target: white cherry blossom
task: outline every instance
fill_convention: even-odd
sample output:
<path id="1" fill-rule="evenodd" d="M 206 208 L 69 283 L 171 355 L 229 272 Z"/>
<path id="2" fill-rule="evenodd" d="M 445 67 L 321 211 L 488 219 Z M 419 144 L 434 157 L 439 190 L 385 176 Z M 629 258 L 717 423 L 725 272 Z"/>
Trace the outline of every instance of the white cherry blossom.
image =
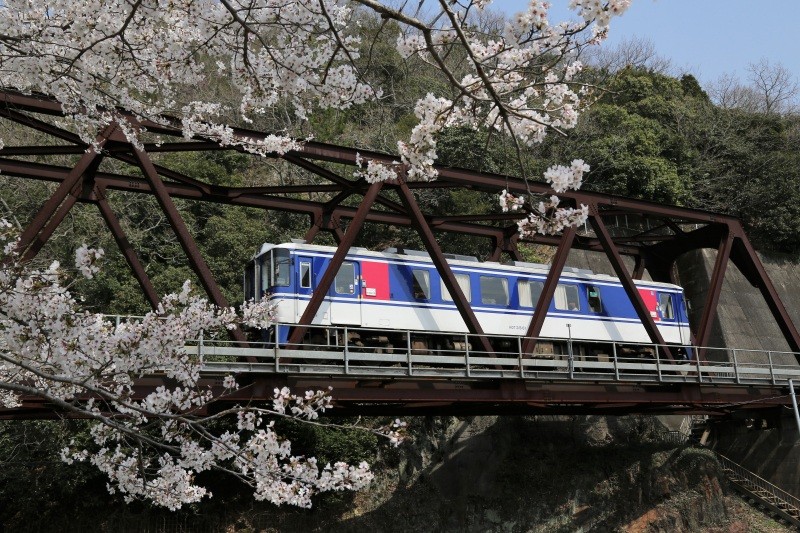
<path id="1" fill-rule="evenodd" d="M 394 46 L 401 57 L 424 61 L 439 71 L 446 86 L 441 94 L 428 94 L 417 102 L 414 111 L 418 121 L 409 138 L 398 143 L 397 149 L 408 180 L 436 179 L 437 137 L 445 128 L 457 126 L 492 130 L 511 137 L 520 149 L 542 141 L 548 133 L 573 129 L 590 90 L 577 77 L 582 67 L 577 57 L 582 48 L 602 42 L 612 18 L 625 12 L 631 0 L 571 0 L 570 6 L 578 14 L 579 22 L 550 22 L 548 1 L 530 0 L 521 12 L 511 15 L 500 32 L 486 32 L 471 15 L 492 5 L 490 0 L 445 1 L 396 3 L 377 0 L 156 0 L 8 0 L 0 3 L 0 86 L 28 93 L 39 92 L 55 97 L 71 120 L 72 128 L 88 143 L 94 144 L 102 129 L 114 123 L 137 147 L 146 121 L 181 127 L 186 138 L 202 138 L 262 155 L 281 155 L 302 146 L 290 133 L 308 138 L 309 117 L 320 110 L 349 108 L 380 100 L 385 90 L 359 68 L 371 47 L 364 39 L 364 20 L 392 21 L 380 27 L 400 30 Z M 239 134 L 222 118 L 233 113 L 216 101 L 197 99 L 197 89 L 221 77 L 235 96 L 238 116 L 245 124 L 283 109 L 293 130 L 280 131 L 261 139 Z M 389 179 L 393 169 L 370 162 L 360 175 L 371 182 Z M 446 59 L 455 46 L 464 58 L 456 71 Z"/>
<path id="2" fill-rule="evenodd" d="M 518 222 L 518 231 L 522 237 L 538 234 L 547 234 L 551 235 L 559 233 L 568 227 L 584 224 L 588 218 L 588 207 L 584 205 L 574 208 L 569 207 L 565 208 L 560 207 L 561 201 L 557 195 L 552 195 L 548 198 L 544 198 L 535 205 L 528 208 L 526 218 Z M 555 192 L 559 193 L 580 188 L 584 173 L 590 171 L 590 166 L 580 159 L 572 160 L 570 167 L 555 165 L 547 169 L 544 174 L 545 179 Z M 499 204 L 503 212 L 520 210 L 525 208 L 524 196 L 517 197 L 504 189 L 499 196 Z"/>
<path id="3" fill-rule="evenodd" d="M 273 311 L 269 305 L 245 303 L 239 311 L 217 308 L 193 294 L 188 281 L 177 294 L 165 295 L 157 309 L 140 319 L 114 324 L 97 315 L 82 311 L 63 283 L 64 273 L 57 261 L 41 271 L 19 262 L 14 228 L 5 220 L 0 220 L 0 245 L 5 251 L 0 257 L 0 406 L 7 408 L 19 407 L 22 397 L 35 396 L 56 407 L 93 420 L 89 444 L 73 444 L 61 452 L 64 462 L 88 461 L 108 476 L 110 491 L 120 493 L 126 500 L 145 499 L 174 510 L 212 495 L 195 480 L 198 472 L 214 470 L 234 475 L 251 487 L 257 499 L 309 507 L 315 494 L 332 490 L 360 490 L 373 478 L 366 464 L 317 465 L 315 458 L 292 456 L 291 442 L 274 433 L 274 417 L 287 417 L 317 423 L 320 414 L 331 408 L 331 390 L 296 393 L 287 388 L 275 390 L 272 408 L 224 404 L 212 415 L 203 414 L 208 406 L 221 398 L 210 389 L 200 385 L 201 362 L 184 348 L 198 337 L 245 324 L 268 325 Z M 96 274 L 102 251 L 83 246 L 76 253 L 76 266 L 86 274 Z M 136 396 L 138 379 L 163 374 L 176 385 L 161 386 L 142 397 Z M 394 444 L 402 438 L 404 427 L 397 425 L 368 430 L 385 436 Z M 222 378 L 223 397 L 239 389 L 234 375 Z M 230 420 L 227 429 L 217 430 L 225 419 Z"/>

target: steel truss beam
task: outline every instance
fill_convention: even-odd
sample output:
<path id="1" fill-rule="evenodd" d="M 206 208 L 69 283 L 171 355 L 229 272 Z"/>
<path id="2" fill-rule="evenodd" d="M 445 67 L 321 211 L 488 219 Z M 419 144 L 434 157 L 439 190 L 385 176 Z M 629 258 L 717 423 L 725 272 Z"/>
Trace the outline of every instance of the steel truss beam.
<path id="1" fill-rule="evenodd" d="M 96 203 L 150 302 L 157 300 L 148 281 L 104 195 L 108 189 L 155 195 L 177 234 L 190 264 L 214 303 L 227 304 L 171 200 L 177 198 L 307 214 L 312 222 L 304 237 L 310 242 L 320 230 L 332 233 L 341 250 L 356 241 L 359 228 L 366 222 L 416 228 L 435 260 L 441 253 L 432 232 L 457 233 L 488 239 L 492 245 L 491 260 L 498 260 L 504 252 L 520 260 L 514 214 L 443 215 L 422 212 L 409 191 L 430 188 L 466 188 L 495 196 L 502 188 L 518 194 L 551 194 L 547 185 L 511 177 L 438 166 L 438 181 L 388 185 L 401 196 L 401 204 L 376 191 L 373 201 L 365 201 L 376 189 L 362 181 L 340 175 L 333 168 L 354 168 L 357 158 L 397 165 L 397 156 L 310 141 L 280 158 L 316 177 L 308 184 L 255 187 L 222 187 L 208 184 L 154 163 L 148 154 L 192 151 L 243 150 L 221 146 L 209 139 L 183 140 L 178 121 L 165 116 L 163 124 L 144 121 L 139 125 L 162 137 L 163 144 L 144 143 L 144 150 L 136 150 L 112 125 L 100 134 L 95 143 L 102 151 L 96 154 L 72 132 L 53 125 L 50 117 L 63 117 L 59 103 L 44 97 L 0 90 L 0 116 L 53 137 L 54 145 L 7 146 L 0 151 L 0 172 L 17 177 L 58 182 L 57 189 L 23 233 L 22 243 L 28 257 L 35 254 L 76 201 Z M 570 248 L 605 253 L 620 278 L 653 342 L 660 337 L 633 284 L 647 270 L 655 281 L 672 281 L 674 260 L 686 252 L 710 247 L 719 250 L 705 312 L 694 336 L 700 342 L 708 337 L 728 257 L 761 293 L 792 350 L 800 352 L 800 336 L 743 230 L 739 220 L 731 216 L 584 191 L 562 193 L 565 203 L 591 205 L 593 233 L 571 230 L 563 236 L 538 236 L 523 241 L 559 247 L 548 281 L 553 286 Z M 654 221 L 652 225 L 620 235 L 608 230 L 614 216 Z M 115 159 L 141 169 L 143 175 L 120 175 L 101 171 L 102 159 Z M 72 168 L 41 163 L 41 156 L 73 154 L 79 157 Z M 256 139 L 264 139 L 268 133 L 236 128 L 233 133 Z M 358 208 L 341 205 L 344 200 L 356 194 L 366 198 Z M 467 324 L 471 324 L 469 305 L 459 298 L 455 299 Z M 534 313 L 528 334 L 540 332 L 543 318 Z M 630 274 L 622 262 L 621 255 L 635 258 L 634 270 Z M 435 261 L 442 277 L 448 280 L 447 262 Z M 297 196 L 312 193 L 327 197 L 317 202 Z M 537 309 L 553 298 L 543 292 Z M 460 289 L 455 285 L 449 289 L 454 296 Z M 476 320 L 469 330 L 478 333 Z M 343 230 L 345 220 L 351 220 L 347 231 Z"/>
<path id="2" fill-rule="evenodd" d="M 695 341 L 698 346 L 703 347 L 708 346 L 711 330 L 716 314 L 716 309 L 722 289 L 723 280 L 729 259 L 734 237 L 730 231 L 726 231 L 721 237 L 714 266 L 711 277 L 703 314 Z M 705 350 L 701 348 L 701 356 L 705 357 Z"/>
<path id="3" fill-rule="evenodd" d="M 417 202 L 404 180 L 399 180 L 399 189 L 401 200 L 412 217 L 414 226 L 421 238 L 425 247 L 442 279 L 451 297 L 468 329 L 473 335 L 477 335 L 484 352 L 495 353 L 483 331 L 467 299 L 438 244 L 431 228 L 421 211 Z"/>
<path id="4" fill-rule="evenodd" d="M 137 255 L 124 232 L 122 226 L 114 213 L 107 200 L 103 190 L 95 187 L 93 191 L 93 198 L 100 211 L 101 215 L 109 228 L 120 250 L 132 271 L 152 308 L 156 308 L 159 304 L 160 300 L 146 272 Z"/>
<path id="5" fill-rule="evenodd" d="M 207 378 L 200 379 L 199 386 L 208 388 L 215 395 L 217 405 L 248 404 L 269 401 L 275 388 L 287 387 L 300 394 L 307 390 L 325 390 L 332 385 L 335 408 L 329 414 L 333 416 L 360 415 L 421 415 L 576 414 L 619 415 L 635 413 L 644 414 L 700 414 L 723 416 L 739 412 L 750 414 L 785 409 L 790 403 L 783 387 L 701 386 L 697 384 L 645 388 L 635 384 L 529 382 L 520 380 L 489 383 L 472 380 L 438 380 L 405 378 L 386 382 L 377 382 L 373 379 L 337 378 L 274 375 L 254 377 L 248 381 L 240 375 L 241 386 L 237 391 L 223 390 L 219 379 Z M 18 409 L 0 410 L 0 419 L 15 418 L 47 418 L 65 415 L 40 399 L 26 396 Z M 146 378 L 137 385 L 132 399 L 139 400 L 158 386 L 169 384 L 164 378 Z"/>
<path id="6" fill-rule="evenodd" d="M 662 345 L 666 344 L 638 290 L 631 275 L 628 271 L 602 219 L 597 205 L 590 205 L 590 221 L 601 242 L 614 270 L 623 286 L 637 314 L 653 344 Z M 669 359 L 674 360 L 670 349 L 663 347 Z"/>
<path id="7" fill-rule="evenodd" d="M 347 254 L 354 243 L 366 218 L 366 214 L 378 196 L 383 184 L 379 182 L 370 186 L 358 210 L 347 231 L 342 237 L 334 254 L 316 287 L 308 304 L 299 321 L 300 325 L 294 328 L 289 338 L 289 344 L 295 346 L 300 344 L 314 317 L 317 313 L 322 303 L 327 296 L 331 286 Z"/>
<path id="8" fill-rule="evenodd" d="M 526 339 L 523 348 L 523 352 L 528 354 L 533 353 L 536 345 L 536 340 L 540 335 L 546 316 L 546 312 L 540 311 L 548 309 L 567 259 L 574 242 L 576 233 L 576 228 L 572 227 L 564 231 L 556 253 L 551 263 L 549 272 L 535 306 L 533 316 L 526 334 Z"/>

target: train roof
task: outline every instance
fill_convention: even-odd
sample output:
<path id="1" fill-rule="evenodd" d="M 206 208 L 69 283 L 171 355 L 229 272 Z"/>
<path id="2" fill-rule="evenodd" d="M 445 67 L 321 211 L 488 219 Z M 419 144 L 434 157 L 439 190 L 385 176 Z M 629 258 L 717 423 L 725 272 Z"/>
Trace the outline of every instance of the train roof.
<path id="1" fill-rule="evenodd" d="M 551 265 L 516 261 L 504 263 L 481 261 L 475 257 L 455 254 L 444 254 L 449 265 L 472 269 L 482 269 L 512 273 L 531 273 L 548 274 Z M 433 262 L 428 253 L 424 251 L 389 248 L 382 252 L 374 251 L 361 247 L 351 247 L 347 256 L 354 255 L 395 260 L 429 263 Z M 307 244 L 300 240 L 279 244 L 264 243 L 259 250 L 253 257 L 254 259 L 275 248 L 293 250 L 298 250 L 329 254 L 334 254 L 337 248 L 330 246 Z M 620 283 L 616 276 L 596 273 L 590 270 L 571 267 L 564 267 L 561 277 L 567 277 L 584 280 L 591 280 Z M 635 280 L 635 284 L 667 288 L 675 290 L 684 290 L 680 286 L 668 283 L 645 280 Z"/>

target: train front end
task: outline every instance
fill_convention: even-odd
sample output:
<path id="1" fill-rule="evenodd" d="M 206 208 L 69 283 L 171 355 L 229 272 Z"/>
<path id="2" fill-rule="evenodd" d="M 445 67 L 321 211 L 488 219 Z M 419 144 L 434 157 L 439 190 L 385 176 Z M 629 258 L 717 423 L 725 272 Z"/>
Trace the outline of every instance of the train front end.
<path id="1" fill-rule="evenodd" d="M 274 306 L 274 317 L 273 321 L 277 324 L 288 324 L 295 321 L 295 305 L 292 270 L 291 250 L 285 245 L 277 245 L 265 243 L 249 262 L 245 270 L 243 284 L 245 300 L 258 302 L 266 300 Z M 262 340 L 285 344 L 288 336 L 288 327 L 274 326 L 262 333 Z"/>

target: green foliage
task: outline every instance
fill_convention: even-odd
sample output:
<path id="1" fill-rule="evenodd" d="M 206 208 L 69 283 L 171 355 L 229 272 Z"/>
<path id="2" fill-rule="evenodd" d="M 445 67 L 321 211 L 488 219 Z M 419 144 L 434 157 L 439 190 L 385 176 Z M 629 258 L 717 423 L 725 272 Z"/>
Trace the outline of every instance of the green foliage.
<path id="1" fill-rule="evenodd" d="M 335 427 L 312 425 L 287 420 L 278 422 L 280 433 L 293 442 L 293 452 L 303 455 L 316 457 L 320 466 L 337 461 L 343 461 L 356 464 L 362 461 L 372 462 L 376 457 L 378 445 L 378 437 L 371 433 L 360 430 L 341 430 Z M 347 420 L 336 419 L 326 421 L 332 424 L 347 423 Z"/>
<path id="2" fill-rule="evenodd" d="M 683 205 L 741 216 L 751 237 L 763 248 L 792 253 L 800 251 L 799 203 L 800 157 L 797 150 L 800 140 L 800 117 L 761 113 L 715 107 L 694 77 L 686 74 L 679 79 L 641 69 L 625 68 L 608 80 L 607 90 L 596 104 L 582 115 L 578 127 L 562 140 L 552 137 L 532 154 L 540 159 L 535 164 L 538 173 L 553 164 L 564 164 L 579 157 L 591 166 L 584 188 L 675 205 Z"/>
<path id="3" fill-rule="evenodd" d="M 679 79 L 685 96 L 695 98 L 703 99 L 707 101 L 710 101 L 707 93 L 703 90 L 698 81 L 692 74 L 685 74 Z"/>
<path id="4" fill-rule="evenodd" d="M 567 139 L 550 140 L 547 144 L 549 164 L 563 164 L 574 158 L 582 158 L 593 170 L 587 175 L 585 187 L 599 191 L 679 205 L 689 202 L 693 166 L 697 157 L 696 151 L 684 141 L 684 135 L 681 129 L 685 122 L 695 120 L 695 115 L 709 106 L 706 97 L 685 91 L 684 85 L 691 87 L 690 81 L 683 83 L 673 78 L 628 67 L 610 79 L 608 91 L 600 101 L 583 115 L 578 127 Z"/>
<path id="5" fill-rule="evenodd" d="M 83 463 L 70 465 L 63 464 L 58 458 L 60 450 L 69 444 L 70 439 L 85 436 L 87 424 L 81 421 L 0 421 L 0 521 L 8 531 L 37 530 L 63 523 L 66 518 L 96 513 L 118 499 L 110 495 L 105 488 L 106 478 L 92 466 Z"/>

